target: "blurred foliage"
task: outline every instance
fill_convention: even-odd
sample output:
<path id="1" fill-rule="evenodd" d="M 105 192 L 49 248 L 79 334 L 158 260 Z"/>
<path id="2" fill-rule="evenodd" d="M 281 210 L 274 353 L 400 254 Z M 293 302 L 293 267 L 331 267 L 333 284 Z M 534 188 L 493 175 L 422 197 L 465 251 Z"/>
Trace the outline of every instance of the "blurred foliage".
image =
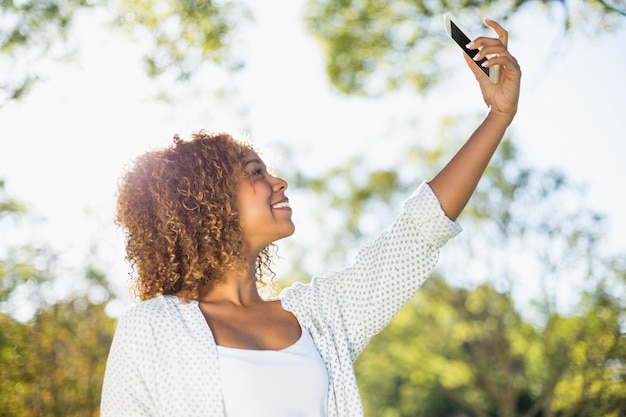
<path id="1" fill-rule="evenodd" d="M 545 326 L 538 327 L 524 320 L 518 313 L 509 296 L 498 292 L 488 285 L 481 285 L 472 289 L 453 288 L 439 277 L 428 281 L 425 288 L 399 314 L 385 330 L 372 341 L 355 365 L 367 416 L 470 416 L 474 417 L 571 416 L 621 416 L 626 406 L 626 345 L 622 331 L 624 307 L 615 298 L 607 297 L 589 304 L 574 315 L 565 317 L 553 313 Z"/>
<path id="2" fill-rule="evenodd" d="M 235 34 L 240 26 L 252 18 L 248 10 L 240 1 L 167 0 L 147 1 L 123 0 L 36 0 L 0 1 L 0 53 L 5 61 L 5 68 L 0 79 L 0 106 L 11 100 L 18 99 L 27 94 L 35 82 L 44 77 L 41 66 L 46 59 L 67 60 L 74 48 L 75 39 L 67 39 L 81 14 L 88 10 L 106 16 L 112 27 L 122 28 L 130 36 L 148 40 L 149 45 L 144 58 L 147 75 L 154 76 L 167 72 L 179 80 L 188 78 L 204 62 L 214 62 L 233 70 L 242 66 L 242 60 L 234 55 Z"/>
<path id="3" fill-rule="evenodd" d="M 382 220 L 391 218 L 397 205 L 399 192 L 407 189 L 407 185 L 402 182 L 399 172 L 391 168 L 376 169 L 371 167 L 365 159 L 356 155 L 340 167 L 332 168 L 313 177 L 306 175 L 295 167 L 287 168 L 293 186 L 313 194 L 320 209 L 311 211 L 320 230 L 324 230 L 325 241 L 321 243 L 329 246 L 316 249 L 325 254 L 325 262 L 330 265 L 335 264 L 340 267 L 345 264 L 346 248 L 359 248 L 372 236 L 366 232 L 371 224 L 379 225 Z M 332 208 L 331 210 L 321 209 L 326 207 Z M 294 158 L 285 158 L 294 162 Z"/>
<path id="4" fill-rule="evenodd" d="M 460 18 L 486 16 L 499 20 L 506 20 L 530 5 L 542 5 L 541 12 L 552 13 L 553 6 L 562 8 L 564 30 L 579 30 L 596 35 L 601 31 L 608 31 L 621 24 L 626 13 L 626 5 L 623 0 L 580 0 L 572 3 L 559 0 L 457 1 L 371 0 L 309 0 L 306 6 L 305 20 L 310 32 L 321 41 L 326 57 L 326 68 L 332 84 L 345 94 L 375 94 L 409 85 L 420 93 L 443 78 L 442 67 L 439 57 L 444 45 L 450 45 L 442 28 L 441 14 L 447 10 L 454 11 Z M 147 74 L 153 76 L 167 74 L 178 80 L 188 79 L 206 62 L 216 63 L 234 71 L 244 65 L 243 56 L 237 56 L 236 48 L 241 27 L 253 19 L 249 6 L 242 1 L 224 0 L 37 0 L 10 1 L 0 1 L 0 52 L 6 60 L 6 69 L 0 79 L 0 105 L 26 95 L 35 82 L 43 77 L 41 66 L 46 58 L 66 60 L 76 42 L 67 36 L 82 13 L 88 10 L 107 16 L 109 23 L 148 43 L 144 59 Z"/>
<path id="5" fill-rule="evenodd" d="M 472 271 L 491 270 L 493 275 L 480 274 L 495 286 L 512 291 L 523 284 L 518 263 L 510 262 L 513 257 L 525 256 L 524 262 L 551 287 L 566 283 L 573 289 L 591 289 L 613 276 L 609 283 L 620 286 L 626 283 L 609 272 L 620 268 L 619 261 L 624 255 L 605 253 L 602 245 L 606 226 L 602 215 L 589 207 L 584 188 L 569 181 L 565 174 L 557 170 L 540 170 L 522 162 L 518 149 L 510 138 L 504 138 L 464 212 L 461 220 L 467 232 L 456 239 L 464 249 L 458 264 L 459 274 L 471 277 Z M 327 241 L 316 247 L 327 263 L 350 258 L 352 248 L 360 247 L 391 221 L 409 191 L 417 187 L 419 181 L 433 174 L 448 160 L 453 149 L 458 149 L 467 120 L 445 118 L 441 121 L 439 142 L 429 148 L 411 144 L 397 152 L 402 156 L 395 164 L 374 166 L 362 155 L 355 155 L 346 163 L 311 176 L 299 171 L 296 165 L 284 167 L 286 172 L 295 173 L 292 187 L 314 193 L 312 213 L 320 216 L 315 220 Z M 556 306 L 557 288 L 545 288 L 543 306 L 547 317 Z M 286 157 L 284 162 L 295 161 L 293 157 Z M 467 267 L 481 262 L 482 267 Z M 382 137 L 381 141 L 393 140 Z"/>
<path id="6" fill-rule="evenodd" d="M 77 12 L 83 9 L 92 7 L 94 3 L 83 0 L 35 0 L 15 1 L 5 0 L 0 2 L 0 50 L 5 64 L 0 82 L 0 107 L 7 101 L 21 98 L 29 92 L 35 82 L 39 80 L 41 76 L 38 69 L 38 61 L 45 57 L 60 59 L 66 58 L 71 48 L 55 48 L 55 46 L 62 45 L 68 41 L 67 36 Z"/>
<path id="7" fill-rule="evenodd" d="M 3 240 L 3 251 L 0 257 L 0 416 L 99 416 L 100 392 L 106 359 L 114 330 L 114 320 L 105 314 L 106 302 L 112 298 L 106 278 L 102 272 L 90 265 L 85 268 L 84 277 L 91 283 L 92 289 L 98 289 L 99 302 L 95 303 L 85 295 L 74 295 L 66 300 L 56 300 L 48 296 L 49 288 L 60 275 L 55 265 L 56 254 L 48 247 L 38 247 L 35 243 L 22 246 L 13 246 Z M 0 181 L 0 236 L 6 236 L 7 226 L 17 224 L 16 219 L 25 215 L 26 211 L 23 205 L 6 194 L 4 182 Z M 34 317 L 27 322 L 17 321 L 13 316 L 23 305 L 25 299 L 36 311 Z"/>
<path id="8" fill-rule="evenodd" d="M 235 40 L 234 32 L 244 23 L 250 21 L 252 17 L 248 9 L 240 2 L 235 1 L 177 0 L 162 0 L 156 1 L 140 0 L 119 0 L 115 4 L 117 16 L 116 23 L 131 31 L 145 31 L 154 42 L 155 46 L 145 57 L 148 75 L 153 76 L 159 75 L 167 71 L 173 71 L 178 80 L 187 79 L 206 61 L 222 64 L 233 71 L 243 66 L 243 61 L 233 55 Z"/>
<path id="9" fill-rule="evenodd" d="M 450 43 L 443 29 L 442 15 L 446 11 L 451 11 L 463 22 L 479 21 L 479 16 L 487 16 L 498 21 L 505 21 L 531 5 L 542 5 L 540 12 L 552 13 L 552 6 L 562 8 L 564 31 L 579 30 L 598 35 L 599 31 L 609 30 L 623 24 L 626 13 L 626 3 L 622 0 L 609 1 L 583 0 L 572 2 L 557 0 L 509 0 L 505 1 L 483 0 L 455 0 L 449 1 L 412 0 L 308 0 L 305 18 L 310 32 L 319 39 L 325 52 L 327 72 L 333 85 L 340 91 L 347 94 L 378 94 L 388 90 L 395 90 L 407 85 L 422 93 L 443 77 L 440 55 Z M 484 27 L 477 28 L 465 25 L 475 37 L 482 33 Z"/>
<path id="10" fill-rule="evenodd" d="M 27 323 L 19 323 L 6 314 L 0 313 L 0 325 L 2 329 L 0 336 L 0 416 L 99 416 L 100 394 L 105 365 L 116 322 L 105 314 L 104 304 L 94 305 L 84 296 L 39 309 L 34 319 Z"/>
<path id="11" fill-rule="evenodd" d="M 22 213 L 26 210 L 23 204 L 7 195 L 5 188 L 5 181 L 0 178 L 0 220 L 6 216 L 14 214 Z"/>

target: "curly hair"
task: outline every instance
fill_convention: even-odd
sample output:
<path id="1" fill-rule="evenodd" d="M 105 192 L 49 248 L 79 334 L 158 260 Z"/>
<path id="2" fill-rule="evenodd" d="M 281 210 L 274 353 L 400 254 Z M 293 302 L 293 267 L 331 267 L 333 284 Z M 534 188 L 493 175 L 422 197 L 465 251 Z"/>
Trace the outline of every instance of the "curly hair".
<path id="1" fill-rule="evenodd" d="M 243 168 L 245 150 L 255 150 L 251 145 L 235 140 L 229 134 L 198 131 L 187 141 L 183 141 L 178 135 L 174 135 L 174 144 L 166 148 L 149 152 L 139 157 L 122 178 L 118 190 L 116 223 L 125 229 L 127 259 L 131 266 L 134 277 L 134 292 L 141 300 L 183 292 L 188 298 L 198 299 L 223 278 L 223 272 L 230 269 L 248 267 L 243 252 L 243 244 L 235 193 Z M 266 247 L 260 254 L 255 265 L 259 282 L 270 269 L 270 247 Z"/>

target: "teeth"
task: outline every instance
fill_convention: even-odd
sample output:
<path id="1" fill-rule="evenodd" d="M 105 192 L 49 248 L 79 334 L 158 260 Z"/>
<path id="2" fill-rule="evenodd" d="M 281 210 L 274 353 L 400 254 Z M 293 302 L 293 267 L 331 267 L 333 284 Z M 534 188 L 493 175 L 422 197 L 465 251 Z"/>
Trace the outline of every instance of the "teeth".
<path id="1" fill-rule="evenodd" d="M 282 202 L 272 205 L 272 208 L 289 208 L 290 206 L 288 202 Z"/>

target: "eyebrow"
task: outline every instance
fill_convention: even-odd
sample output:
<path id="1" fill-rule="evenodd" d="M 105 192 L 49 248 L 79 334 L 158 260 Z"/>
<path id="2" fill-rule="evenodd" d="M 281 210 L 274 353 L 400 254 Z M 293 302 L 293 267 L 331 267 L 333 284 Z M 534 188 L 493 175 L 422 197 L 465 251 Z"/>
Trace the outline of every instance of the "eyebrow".
<path id="1" fill-rule="evenodd" d="M 262 165 L 263 164 L 261 160 L 257 158 L 253 158 L 255 159 L 246 160 L 248 161 L 244 162 L 244 168 L 247 167 L 248 164 L 253 163 L 258 163 Z"/>

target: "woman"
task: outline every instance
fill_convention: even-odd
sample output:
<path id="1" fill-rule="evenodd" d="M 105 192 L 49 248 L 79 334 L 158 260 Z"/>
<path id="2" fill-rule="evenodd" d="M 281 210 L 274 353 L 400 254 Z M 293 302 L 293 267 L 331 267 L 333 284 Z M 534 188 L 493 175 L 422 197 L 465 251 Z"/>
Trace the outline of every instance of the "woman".
<path id="1" fill-rule="evenodd" d="M 121 182 L 118 205 L 118 222 L 126 228 L 128 257 L 136 272 L 135 287 L 142 302 L 123 316 L 119 322 L 107 365 L 102 398 L 102 416 L 273 416 L 361 416 L 362 410 L 352 364 L 371 338 L 384 327 L 419 288 L 437 262 L 438 248 L 460 231 L 455 219 L 461 213 L 517 110 L 521 72 L 515 59 L 507 52 L 507 32 L 496 23 L 488 20 L 484 22 L 496 32 L 497 38 L 477 38 L 470 47 L 479 50 L 476 60 L 491 56 L 486 66 L 501 65 L 500 83 L 494 84 L 466 57 L 467 63 L 476 76 L 489 111 L 483 122 L 454 157 L 430 182 L 422 184 L 404 205 L 396 221 L 371 244 L 361 251 L 352 267 L 288 287 L 274 300 L 264 300 L 257 291 L 259 279 L 268 274 L 269 248 L 276 241 L 294 232 L 285 181 L 270 174 L 254 149 L 223 134 L 196 133 L 190 142 L 175 137 L 175 146 L 141 156 Z"/>

